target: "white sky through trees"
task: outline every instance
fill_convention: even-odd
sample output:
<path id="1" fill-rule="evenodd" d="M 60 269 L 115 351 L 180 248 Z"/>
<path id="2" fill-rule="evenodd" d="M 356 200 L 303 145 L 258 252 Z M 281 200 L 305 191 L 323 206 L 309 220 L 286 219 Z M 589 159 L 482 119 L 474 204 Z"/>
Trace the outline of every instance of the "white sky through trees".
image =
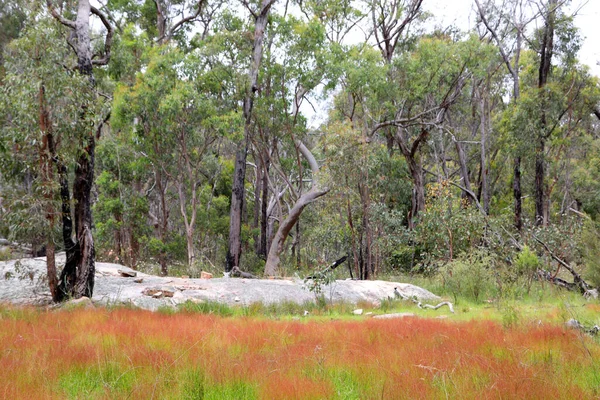
<path id="1" fill-rule="evenodd" d="M 600 62 L 600 47 L 597 40 L 600 39 L 600 0 L 574 0 L 569 6 L 569 14 L 577 12 L 576 16 L 574 20 L 575 24 L 580 30 L 580 34 L 582 38 L 582 47 L 579 54 L 579 60 L 590 67 L 592 74 L 596 76 L 600 76 L 600 66 L 596 63 Z M 446 26 L 455 25 L 463 31 L 467 31 L 475 26 L 476 22 L 476 14 L 474 10 L 474 0 L 424 0 L 423 5 L 425 10 L 432 13 L 434 16 L 435 24 L 439 26 Z"/>
<path id="2" fill-rule="evenodd" d="M 582 46 L 578 57 L 580 62 L 588 66 L 593 75 L 600 77 L 600 46 L 597 41 L 600 37 L 600 0 L 574 0 L 569 3 L 568 14 L 576 13 L 575 24 L 579 29 L 582 40 Z M 444 28 L 454 26 L 465 33 L 474 28 L 477 22 L 474 0 L 424 0 L 423 9 L 433 15 L 432 20 L 428 24 L 431 28 L 438 27 Z M 310 126 L 316 127 L 327 118 L 328 100 L 317 99 L 310 97 L 315 109 L 305 101 L 301 107 L 302 113 L 307 117 Z M 349 34 L 350 42 L 364 40 L 364 31 L 357 31 L 355 35 Z M 92 5 L 99 6 L 106 3 L 104 0 L 91 0 Z M 93 18 L 94 28 L 101 28 L 101 24 Z M 239 0 L 230 0 L 239 5 Z M 241 6 L 239 12 L 246 12 Z M 371 19 L 367 18 L 367 26 Z"/>

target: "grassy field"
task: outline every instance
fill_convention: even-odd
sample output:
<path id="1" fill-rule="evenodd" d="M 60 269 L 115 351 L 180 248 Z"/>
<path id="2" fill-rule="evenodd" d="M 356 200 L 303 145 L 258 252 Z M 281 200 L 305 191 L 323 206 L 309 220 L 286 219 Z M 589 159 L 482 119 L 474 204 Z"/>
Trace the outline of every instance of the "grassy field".
<path id="1" fill-rule="evenodd" d="M 374 309 L 361 305 L 376 314 L 386 312 L 415 312 L 419 316 L 399 319 L 382 320 L 352 315 L 350 305 L 312 307 L 309 317 L 298 317 L 302 307 L 288 305 L 269 307 L 259 305 L 234 309 L 214 304 L 191 305 L 181 312 L 151 312 L 122 308 L 77 309 L 53 311 L 0 307 L 0 399 L 274 399 L 531 398 L 578 399 L 600 397 L 600 343 L 586 335 L 562 328 L 564 320 L 574 317 L 592 324 L 598 319 L 600 305 L 573 297 L 552 302 L 524 302 L 505 304 L 459 304 L 453 316 L 446 310 L 422 312 L 412 304 L 389 301 Z"/>

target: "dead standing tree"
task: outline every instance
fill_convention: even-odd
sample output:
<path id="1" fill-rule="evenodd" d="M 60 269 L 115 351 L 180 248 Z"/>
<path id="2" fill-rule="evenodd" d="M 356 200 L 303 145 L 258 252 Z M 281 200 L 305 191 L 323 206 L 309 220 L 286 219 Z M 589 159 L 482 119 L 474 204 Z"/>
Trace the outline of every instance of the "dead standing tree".
<path id="1" fill-rule="evenodd" d="M 64 245 L 67 255 L 67 262 L 60 275 L 58 301 L 67 298 L 92 297 L 94 285 L 95 263 L 95 251 L 92 233 L 91 190 L 94 178 L 95 146 L 103 124 L 108 119 L 106 118 L 93 129 L 87 123 L 87 131 L 83 133 L 82 147 L 78 156 L 73 185 L 73 195 L 71 200 L 68 182 L 66 166 L 55 157 L 59 176 L 62 206 L 63 234 Z M 55 9 L 51 0 L 46 0 L 47 6 L 53 17 L 63 25 L 71 29 L 72 35 L 67 39 L 77 58 L 77 72 L 89 79 L 89 90 L 93 93 L 95 86 L 93 66 L 109 64 L 113 29 L 106 16 L 90 4 L 89 0 L 78 0 L 76 17 L 74 21 L 66 18 Z M 99 17 L 106 30 L 103 54 L 93 54 L 90 36 L 90 18 L 92 14 Z M 82 104 L 80 118 L 87 121 L 89 117 L 89 104 Z M 74 202 L 75 238 L 73 238 L 73 221 L 71 213 L 71 201 Z"/>

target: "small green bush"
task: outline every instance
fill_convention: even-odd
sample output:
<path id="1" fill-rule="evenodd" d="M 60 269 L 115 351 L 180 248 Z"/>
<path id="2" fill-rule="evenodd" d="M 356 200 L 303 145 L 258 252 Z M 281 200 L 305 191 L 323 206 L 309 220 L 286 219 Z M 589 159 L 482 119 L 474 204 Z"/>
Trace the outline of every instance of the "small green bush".
<path id="1" fill-rule="evenodd" d="M 537 256 L 526 244 L 518 254 L 515 260 L 515 265 L 517 274 L 526 278 L 527 284 L 526 283 L 527 290 L 527 294 L 531 293 L 530 292 L 531 286 L 536 273 L 540 266 L 540 261 Z"/>
<path id="2" fill-rule="evenodd" d="M 458 303 L 460 297 L 467 298 L 479 302 L 488 296 L 493 295 L 495 291 L 494 276 L 494 260 L 488 253 L 482 250 L 476 250 L 474 252 L 462 255 L 442 268 L 441 272 L 444 283 L 444 287 L 453 297 L 455 302 Z"/>
<path id="3" fill-rule="evenodd" d="M 587 221 L 584 226 L 581 235 L 581 244 L 583 256 L 583 260 L 585 267 L 585 277 L 596 287 L 600 287 L 600 223 L 592 221 Z"/>

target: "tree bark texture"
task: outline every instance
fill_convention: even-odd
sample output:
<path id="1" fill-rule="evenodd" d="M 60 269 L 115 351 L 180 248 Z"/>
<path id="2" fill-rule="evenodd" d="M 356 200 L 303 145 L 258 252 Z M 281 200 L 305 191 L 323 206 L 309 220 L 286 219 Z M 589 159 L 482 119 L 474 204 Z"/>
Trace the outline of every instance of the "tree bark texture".
<path id="1" fill-rule="evenodd" d="M 412 144 L 410 148 L 409 147 L 401 132 L 403 128 L 398 128 L 396 135 L 396 140 L 407 163 L 413 184 L 413 189 L 411 201 L 411 210 L 408 219 L 408 224 L 410 229 L 414 228 L 415 221 L 419 213 L 425 209 L 425 198 L 424 175 L 424 171 L 417 158 L 417 153 L 421 143 L 428 137 L 428 130 L 422 129 L 419 135 Z"/>
<path id="2" fill-rule="evenodd" d="M 327 193 L 330 189 L 321 187 L 318 180 L 318 176 L 319 168 L 316 160 L 308 148 L 300 141 L 296 139 L 295 144 L 299 151 L 309 163 L 312 173 L 312 185 L 309 191 L 301 195 L 294 204 L 287 217 L 280 224 L 271 244 L 267 258 L 264 273 L 267 276 L 273 276 L 277 274 L 280 262 L 280 257 L 284 249 L 284 244 L 291 230 L 298 221 L 302 212 L 306 206 Z"/>
<path id="3" fill-rule="evenodd" d="M 243 106 L 243 113 L 245 122 L 244 129 L 244 138 L 242 143 L 238 145 L 235 162 L 231 202 L 230 207 L 230 223 L 228 248 L 226 259 L 225 271 L 229 273 L 234 266 L 239 266 L 242 248 L 241 241 L 241 231 L 245 192 L 244 186 L 246 173 L 246 161 L 252 127 L 252 111 L 255 95 L 258 90 L 258 75 L 263 53 L 263 44 L 265 32 L 268 21 L 268 17 L 271 7 L 276 0 L 263 0 L 261 4 L 260 11 L 256 16 L 255 25 L 253 51 L 251 63 L 248 73 L 248 85 Z"/>
<path id="4" fill-rule="evenodd" d="M 84 134 L 85 144 L 78 157 L 73 186 L 75 233 L 76 241 L 72 240 L 72 222 L 70 214 L 71 209 L 68 185 L 68 177 L 66 168 L 55 155 L 60 180 L 63 220 L 63 237 L 67 254 L 67 262 L 61 273 L 59 288 L 62 297 L 78 298 L 84 296 L 91 298 L 93 294 L 95 267 L 95 251 L 92 233 L 91 190 L 94 179 L 95 145 L 96 135 L 99 135 L 101 125 L 96 133 L 90 126 Z M 46 3 L 53 17 L 61 23 L 73 30 L 75 40 L 74 48 L 77 58 L 77 69 L 80 74 L 88 78 L 90 83 L 89 90 L 93 90 L 95 83 L 93 72 L 93 64 L 104 65 L 109 62 L 112 37 L 112 27 L 105 16 L 95 8 L 91 6 L 89 0 L 78 0 L 76 19 L 72 21 L 65 18 L 55 10 L 51 0 L 47 0 Z M 104 57 L 97 59 L 93 61 L 90 34 L 90 18 L 91 12 L 99 17 L 107 30 L 104 48 Z M 88 104 L 81 104 L 81 118 L 85 121 L 88 111 Z"/>

